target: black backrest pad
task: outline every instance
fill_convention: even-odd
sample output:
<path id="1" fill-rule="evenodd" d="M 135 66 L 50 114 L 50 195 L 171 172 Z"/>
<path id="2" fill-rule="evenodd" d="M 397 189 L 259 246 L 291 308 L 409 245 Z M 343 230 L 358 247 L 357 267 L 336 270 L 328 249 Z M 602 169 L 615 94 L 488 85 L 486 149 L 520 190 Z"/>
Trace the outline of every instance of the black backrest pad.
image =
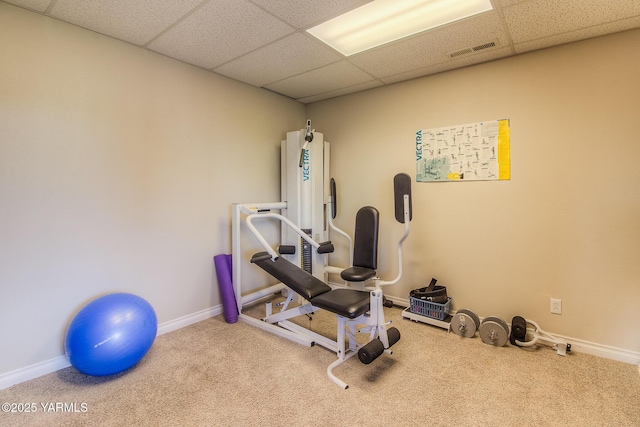
<path id="1" fill-rule="evenodd" d="M 334 219 L 336 218 L 337 210 L 337 195 L 336 184 L 334 178 L 330 178 L 330 186 L 331 208 L 331 218 Z"/>
<path id="2" fill-rule="evenodd" d="M 407 174 L 401 173 L 394 176 L 394 189 L 395 211 L 396 220 L 401 223 L 404 223 L 404 196 L 405 194 L 409 195 L 409 220 L 412 220 L 412 210 L 411 187 L 411 177 Z"/>
<path id="3" fill-rule="evenodd" d="M 379 214 L 377 209 L 371 206 L 367 206 L 362 208 L 357 212 L 354 239 L 354 248 L 353 265 L 356 266 L 369 268 L 375 270 L 377 269 L 378 242 Z"/>
<path id="4" fill-rule="evenodd" d="M 281 257 L 276 258 L 273 262 L 267 252 L 256 253 L 252 258 L 251 262 L 257 265 L 279 280 L 287 286 L 306 299 L 309 300 L 317 296 L 330 291 L 331 289 L 328 285 L 307 272 L 298 267 L 289 261 Z"/>

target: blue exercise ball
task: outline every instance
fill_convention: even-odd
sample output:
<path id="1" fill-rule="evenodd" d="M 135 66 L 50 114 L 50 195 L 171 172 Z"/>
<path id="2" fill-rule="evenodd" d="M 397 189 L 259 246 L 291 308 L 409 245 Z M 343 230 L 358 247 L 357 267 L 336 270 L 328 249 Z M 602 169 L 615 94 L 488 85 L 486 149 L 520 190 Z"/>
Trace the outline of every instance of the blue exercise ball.
<path id="1" fill-rule="evenodd" d="M 157 317 L 151 305 L 141 297 L 127 293 L 113 293 L 95 299 L 82 308 L 69 324 L 65 339 L 65 350 L 71 364 L 80 372 L 93 376 L 102 376 L 111 375 L 126 370 L 140 361 L 149 350 L 155 339 L 157 332 Z"/>

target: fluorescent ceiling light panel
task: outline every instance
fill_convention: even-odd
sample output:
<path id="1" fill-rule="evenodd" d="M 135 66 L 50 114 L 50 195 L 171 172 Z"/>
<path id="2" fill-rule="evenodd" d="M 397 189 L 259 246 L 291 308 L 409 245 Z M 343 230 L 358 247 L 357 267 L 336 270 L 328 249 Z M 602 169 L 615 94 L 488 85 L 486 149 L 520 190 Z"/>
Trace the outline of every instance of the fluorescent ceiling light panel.
<path id="1" fill-rule="evenodd" d="M 352 55 L 387 43 L 462 19 L 493 9 L 490 0 L 375 0 L 367 4 L 307 30 L 311 34 L 346 56 Z"/>

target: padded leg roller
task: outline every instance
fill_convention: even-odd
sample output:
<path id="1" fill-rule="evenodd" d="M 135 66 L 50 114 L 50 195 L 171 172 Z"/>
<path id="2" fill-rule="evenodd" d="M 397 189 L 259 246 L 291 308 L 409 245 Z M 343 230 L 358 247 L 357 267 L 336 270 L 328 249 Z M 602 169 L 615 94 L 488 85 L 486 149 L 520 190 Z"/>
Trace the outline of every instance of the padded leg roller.
<path id="1" fill-rule="evenodd" d="M 393 346 L 396 343 L 400 340 L 401 334 L 400 336 L 400 332 L 396 327 L 392 327 L 387 330 L 387 335 L 389 342 L 389 347 Z"/>
<path id="2" fill-rule="evenodd" d="M 384 351 L 384 345 L 380 340 L 376 338 L 371 341 L 359 349 L 358 353 L 358 357 L 360 361 L 364 364 L 369 364 L 382 354 Z"/>
<path id="3" fill-rule="evenodd" d="M 378 337 L 365 345 L 359 349 L 358 353 L 358 357 L 360 361 L 364 364 L 369 364 L 372 362 L 383 353 L 385 349 L 382 342 Z M 393 346 L 393 345 L 399 341 L 401 336 L 400 332 L 397 328 L 393 327 L 387 330 L 387 336 L 389 343 L 389 347 Z"/>

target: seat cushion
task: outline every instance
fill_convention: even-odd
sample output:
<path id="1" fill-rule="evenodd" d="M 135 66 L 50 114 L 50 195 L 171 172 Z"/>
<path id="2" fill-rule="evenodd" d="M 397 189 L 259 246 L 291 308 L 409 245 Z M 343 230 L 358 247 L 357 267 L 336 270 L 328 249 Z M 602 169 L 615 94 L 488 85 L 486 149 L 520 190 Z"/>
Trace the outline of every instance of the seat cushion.
<path id="1" fill-rule="evenodd" d="M 342 271 L 341 274 L 342 279 L 353 282 L 361 282 L 365 281 L 370 278 L 375 277 L 376 271 L 372 269 L 364 267 L 353 266 Z"/>
<path id="2" fill-rule="evenodd" d="M 311 299 L 310 302 L 315 306 L 345 317 L 352 319 L 368 312 L 370 308 L 370 293 L 367 291 L 361 291 L 349 289 L 336 289 L 322 294 Z"/>

